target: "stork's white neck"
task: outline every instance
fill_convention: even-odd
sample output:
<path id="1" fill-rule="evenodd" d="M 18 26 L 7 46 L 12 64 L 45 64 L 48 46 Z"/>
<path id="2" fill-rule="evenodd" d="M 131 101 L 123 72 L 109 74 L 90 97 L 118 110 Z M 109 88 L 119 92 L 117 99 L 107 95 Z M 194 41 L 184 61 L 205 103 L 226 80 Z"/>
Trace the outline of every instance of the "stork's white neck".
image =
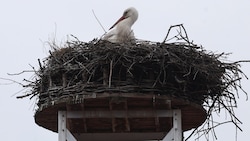
<path id="1" fill-rule="evenodd" d="M 127 18 L 119 22 L 117 25 L 118 31 L 120 29 L 124 29 L 124 28 L 128 29 L 129 28 L 130 30 L 135 21 L 133 21 L 130 17 L 128 18 Z"/>

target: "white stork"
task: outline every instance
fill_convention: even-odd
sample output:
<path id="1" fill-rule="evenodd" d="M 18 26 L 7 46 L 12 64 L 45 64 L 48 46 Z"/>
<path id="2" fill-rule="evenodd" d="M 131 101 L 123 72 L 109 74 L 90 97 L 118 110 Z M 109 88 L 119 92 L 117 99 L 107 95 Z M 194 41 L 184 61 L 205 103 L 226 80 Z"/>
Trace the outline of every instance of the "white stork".
<path id="1" fill-rule="evenodd" d="M 110 31 L 101 38 L 104 40 L 105 40 L 116 43 L 122 43 L 130 41 L 134 41 L 135 39 L 134 35 L 133 30 L 131 30 L 132 25 L 133 25 L 138 18 L 138 11 L 133 7 L 129 7 L 131 8 L 126 9 L 123 14 L 121 18 L 109 29 Z"/>

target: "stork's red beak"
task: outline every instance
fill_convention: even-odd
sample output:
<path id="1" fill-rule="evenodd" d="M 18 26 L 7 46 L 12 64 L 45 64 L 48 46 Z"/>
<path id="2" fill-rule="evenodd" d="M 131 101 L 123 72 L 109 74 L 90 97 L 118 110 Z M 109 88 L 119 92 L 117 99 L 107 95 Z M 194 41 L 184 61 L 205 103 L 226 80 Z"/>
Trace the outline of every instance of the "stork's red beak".
<path id="1" fill-rule="evenodd" d="M 113 26 L 108 30 L 110 30 L 116 26 L 119 22 L 125 19 L 125 17 L 123 15 Z"/>

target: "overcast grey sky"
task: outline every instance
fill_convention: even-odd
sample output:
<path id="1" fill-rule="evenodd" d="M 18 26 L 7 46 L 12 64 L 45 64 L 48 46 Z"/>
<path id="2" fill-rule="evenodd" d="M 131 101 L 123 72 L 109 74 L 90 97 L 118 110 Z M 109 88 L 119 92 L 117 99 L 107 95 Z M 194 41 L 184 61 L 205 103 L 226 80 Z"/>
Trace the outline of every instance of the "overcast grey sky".
<path id="1" fill-rule="evenodd" d="M 25 70 L 31 70 L 29 64 L 38 69 L 38 58 L 42 59 L 47 57 L 49 48 L 45 41 L 52 40 L 54 37 L 59 44 L 67 39 L 67 35 L 72 34 L 84 41 L 89 41 L 94 38 L 99 37 L 104 33 L 92 14 L 93 9 L 104 27 L 107 29 L 120 17 L 124 9 L 133 6 L 139 11 L 139 18 L 133 27 L 136 38 L 161 42 L 164 38 L 170 25 L 183 23 L 188 33 L 190 39 L 196 43 L 201 45 L 207 50 L 213 51 L 218 53 L 223 52 L 232 53 L 228 59 L 233 61 L 250 59 L 249 53 L 250 37 L 250 7 L 250 1 L 246 0 L 211 0 L 207 1 L 203 0 L 177 0 L 173 1 L 167 0 L 150 1 L 140 0 L 135 1 L 129 0 L 118 1 L 116 0 L 91 0 L 87 1 L 79 0 L 5 0 L 7 1 L 0 0 L 0 42 L 1 56 L 0 67 L 0 77 L 5 78 L 10 78 L 21 82 L 23 78 L 28 78 L 32 77 L 33 73 L 26 73 L 19 76 L 8 76 L 7 73 L 16 73 Z M 8 81 L 0 80 L 0 109 L 1 113 L 0 124 L 0 128 L 1 140 L 8 141 L 45 141 L 57 141 L 57 134 L 37 126 L 34 121 L 34 100 L 24 99 L 18 100 L 12 95 L 24 88 L 16 84 L 5 84 L 10 82 Z M 249 109 L 250 105 L 249 101 L 246 101 L 246 97 L 241 91 L 236 113 L 243 123 L 242 127 L 243 132 L 238 131 L 238 141 L 249 140 L 250 126 L 250 113 Z M 231 141 L 235 139 L 235 127 L 229 123 L 216 129 L 217 135 L 219 141 Z M 250 77 L 250 64 L 245 62 L 242 66 L 242 70 Z M 249 81 L 245 79 L 242 82 L 243 88 L 250 93 Z M 221 116 L 220 120 L 225 120 L 225 116 Z M 16 94 L 21 95 L 22 93 Z"/>

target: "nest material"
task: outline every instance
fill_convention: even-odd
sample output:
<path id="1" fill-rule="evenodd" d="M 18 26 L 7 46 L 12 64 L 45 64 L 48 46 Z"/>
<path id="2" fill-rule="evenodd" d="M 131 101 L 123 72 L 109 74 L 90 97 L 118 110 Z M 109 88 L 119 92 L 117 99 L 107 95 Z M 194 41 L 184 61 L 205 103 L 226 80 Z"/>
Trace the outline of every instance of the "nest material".
<path id="1" fill-rule="evenodd" d="M 203 50 L 198 50 L 191 46 L 184 45 L 170 44 L 116 44 L 104 41 L 94 43 L 68 42 L 67 47 L 56 50 L 48 57 L 45 64 L 40 71 L 40 78 L 33 92 L 39 95 L 39 105 L 60 99 L 60 97 L 79 95 L 83 95 L 89 93 L 118 92 L 129 93 L 133 92 L 144 93 L 154 93 L 164 95 L 168 95 L 188 100 L 202 105 L 208 99 L 216 99 L 217 96 L 222 96 L 225 89 L 229 82 L 223 79 L 224 73 L 226 72 L 227 66 L 218 60 L 219 55 L 205 53 Z"/>
<path id="2" fill-rule="evenodd" d="M 40 71 L 40 80 L 33 92 L 39 94 L 39 100 L 38 105 L 48 102 L 49 103 L 55 99 L 65 96 L 69 96 L 73 93 L 76 95 L 83 95 L 87 93 L 119 92 L 128 93 L 134 92 L 143 93 L 154 93 L 173 96 L 185 99 L 201 104 L 209 97 L 214 98 L 219 95 L 224 91 L 222 77 L 226 69 L 221 62 L 216 59 L 219 57 L 212 54 L 206 54 L 202 51 L 198 51 L 194 48 L 183 45 L 165 44 L 137 44 L 131 45 L 121 44 L 117 44 L 101 41 L 102 42 L 94 43 L 69 42 L 67 47 L 53 51 Z"/>
<path id="3" fill-rule="evenodd" d="M 38 78 L 25 87 L 31 87 L 32 91 L 27 95 L 23 96 L 39 96 L 38 105 L 40 111 L 44 107 L 50 106 L 52 103 L 57 102 L 66 97 L 71 99 L 93 93 L 97 94 L 106 92 L 137 93 L 166 95 L 183 99 L 199 104 L 207 109 L 208 117 L 207 123 L 210 119 L 212 111 L 220 111 L 221 108 L 224 108 L 230 113 L 232 121 L 239 129 L 238 124 L 239 120 L 234 114 L 233 109 L 236 105 L 236 96 L 234 93 L 238 94 L 238 89 L 241 89 L 240 81 L 241 77 L 244 73 L 239 69 L 239 62 L 227 63 L 221 61 L 225 55 L 224 53 L 216 54 L 212 52 L 208 52 L 201 47 L 198 47 L 188 43 L 174 43 L 170 44 L 164 43 L 152 43 L 148 42 L 131 44 L 117 44 L 104 41 L 93 41 L 88 43 L 75 40 L 66 43 L 64 47 L 60 48 L 54 48 L 49 57 L 45 59 L 43 65 L 39 62 L 40 66 L 40 70 L 36 72 Z M 206 131 L 212 129 L 210 124 Z"/>
<path id="4" fill-rule="evenodd" d="M 32 88 L 31 96 L 39 96 L 38 106 L 42 104 L 48 104 L 55 100 L 59 100 L 61 97 L 79 95 L 83 95 L 89 93 L 116 92 L 131 93 L 129 92 L 150 93 L 154 93 L 164 95 L 168 95 L 185 99 L 200 104 L 207 103 L 223 98 L 229 99 L 231 101 L 235 101 L 235 95 L 231 91 L 231 87 L 237 90 L 238 82 L 242 73 L 238 63 L 224 63 L 219 60 L 225 54 L 215 54 L 211 52 L 207 52 L 199 47 L 182 44 L 139 43 L 135 44 L 116 44 L 104 41 L 86 43 L 77 40 L 69 42 L 62 48 L 50 52 L 50 56 L 44 61 L 44 65 L 40 65 L 40 69 L 37 73 L 38 79 L 30 85 Z"/>

